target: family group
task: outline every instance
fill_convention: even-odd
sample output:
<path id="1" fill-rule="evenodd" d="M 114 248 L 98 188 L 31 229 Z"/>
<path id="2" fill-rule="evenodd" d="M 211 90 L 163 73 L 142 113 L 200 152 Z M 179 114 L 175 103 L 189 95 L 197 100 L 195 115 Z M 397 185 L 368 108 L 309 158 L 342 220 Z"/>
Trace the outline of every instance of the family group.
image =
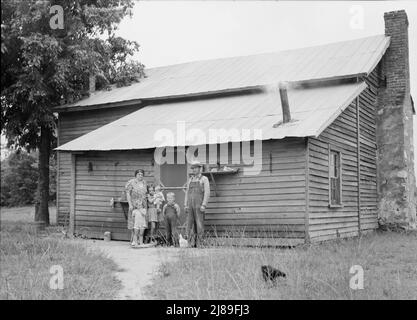
<path id="1" fill-rule="evenodd" d="M 135 171 L 135 177 L 127 182 L 125 187 L 127 200 L 129 205 L 128 220 L 128 229 L 131 230 L 131 245 L 135 247 L 144 245 L 145 237 L 145 233 L 149 234 L 146 237 L 150 243 L 156 244 L 156 235 L 161 226 L 165 227 L 166 242 L 168 246 L 178 246 L 178 235 L 177 228 L 181 212 L 181 208 L 175 201 L 175 194 L 169 191 L 166 196 L 166 201 L 161 185 L 148 184 L 144 178 L 145 174 L 144 170 L 140 169 Z M 204 231 L 204 216 L 209 198 L 210 194 L 210 187 L 208 178 L 201 174 L 203 166 L 200 162 L 195 162 L 191 165 L 192 173 L 191 177 L 187 182 L 184 205 L 184 210 L 187 217 L 187 225 L 186 236 L 191 247 L 196 247 L 200 245 Z"/>

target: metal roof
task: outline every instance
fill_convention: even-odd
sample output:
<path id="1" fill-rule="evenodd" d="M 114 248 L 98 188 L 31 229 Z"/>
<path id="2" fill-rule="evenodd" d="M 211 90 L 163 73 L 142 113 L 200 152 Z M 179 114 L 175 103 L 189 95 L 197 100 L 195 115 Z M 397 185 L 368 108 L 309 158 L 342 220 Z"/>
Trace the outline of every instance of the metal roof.
<path id="1" fill-rule="evenodd" d="M 294 137 L 317 136 L 366 88 L 366 84 L 362 82 L 309 88 L 294 88 L 288 90 L 288 98 L 293 121 L 273 127 L 282 119 L 282 111 L 280 98 L 278 90 L 274 89 L 264 90 L 259 93 L 245 94 L 189 101 L 173 102 L 149 106 L 143 108 L 61 146 L 57 150 L 65 151 L 112 150 L 123 150 L 152 148 L 160 146 L 182 146 L 239 141 L 278 139 L 286 137 Z M 225 136 L 218 138 L 212 130 L 229 130 Z M 255 135 L 255 129 L 261 130 L 261 136 Z M 234 137 L 231 130 L 235 130 L 236 135 Z M 185 127 L 185 131 L 181 131 L 181 127 Z M 171 134 L 173 139 L 167 139 Z"/>
<path id="2" fill-rule="evenodd" d="M 283 81 L 307 81 L 321 79 L 331 79 L 364 75 L 368 75 L 378 63 L 389 45 L 389 37 L 383 35 L 369 37 L 305 48 L 269 53 L 253 55 L 192 62 L 149 69 L 146 70 L 147 78 L 142 79 L 140 83 L 136 83 L 126 87 L 116 88 L 110 91 L 99 91 L 89 97 L 74 104 L 55 108 L 57 110 L 69 110 L 74 107 L 109 104 L 118 102 L 172 97 L 205 93 L 273 84 Z"/>

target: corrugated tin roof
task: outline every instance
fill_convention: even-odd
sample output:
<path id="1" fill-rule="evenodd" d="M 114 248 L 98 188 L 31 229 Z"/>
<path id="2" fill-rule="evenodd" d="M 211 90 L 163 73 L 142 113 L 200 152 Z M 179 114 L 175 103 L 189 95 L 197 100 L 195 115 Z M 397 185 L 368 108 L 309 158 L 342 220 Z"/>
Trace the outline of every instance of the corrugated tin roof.
<path id="1" fill-rule="evenodd" d="M 209 143 L 221 143 L 237 141 L 280 139 L 287 137 L 294 137 L 317 136 L 367 87 L 363 82 L 311 88 L 301 88 L 288 90 L 289 103 L 292 117 L 294 121 L 274 127 L 282 118 L 282 111 L 280 98 L 278 90 L 265 90 L 260 93 L 221 97 L 191 101 L 174 102 L 157 105 L 148 106 L 63 145 L 56 149 L 62 151 L 117 150 L 144 149 L 165 146 L 199 145 Z M 237 136 L 225 136 L 218 140 L 208 140 L 213 139 L 212 130 L 236 130 Z M 185 126 L 184 139 L 180 139 L 180 126 Z M 159 139 L 170 133 L 174 140 Z M 254 136 L 254 129 L 260 129 L 262 136 Z M 241 136 L 245 130 L 250 130 L 250 136 Z"/>
<path id="2" fill-rule="evenodd" d="M 100 91 L 87 98 L 69 106 L 64 106 L 67 110 L 74 107 L 105 104 L 126 101 L 150 99 L 214 92 L 230 89 L 235 89 L 272 84 L 276 84 L 281 81 L 306 81 L 318 79 L 329 79 L 359 75 L 367 75 L 373 70 L 389 45 L 389 38 L 384 35 L 375 36 L 306 48 L 254 55 L 192 62 L 162 67 L 147 69 L 145 73 L 149 76 L 140 82 L 127 87 L 117 88 L 110 91 Z"/>

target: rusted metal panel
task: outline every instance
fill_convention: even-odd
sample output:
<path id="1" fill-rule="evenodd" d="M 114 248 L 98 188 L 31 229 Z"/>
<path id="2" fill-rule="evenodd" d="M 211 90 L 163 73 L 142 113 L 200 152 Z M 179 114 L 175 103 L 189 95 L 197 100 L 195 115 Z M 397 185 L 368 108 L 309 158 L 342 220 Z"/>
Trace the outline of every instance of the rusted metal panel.
<path id="1" fill-rule="evenodd" d="M 364 82 L 310 88 L 288 89 L 288 97 L 292 120 L 287 123 L 279 123 L 282 119 L 282 109 L 278 89 L 268 90 L 258 93 L 233 96 L 226 96 L 208 99 L 167 103 L 145 107 L 61 146 L 57 150 L 65 151 L 110 150 L 124 150 L 154 148 L 160 146 L 182 146 L 255 140 L 281 139 L 287 137 L 296 137 L 317 136 L 367 87 Z M 217 130 L 231 130 L 221 137 L 215 132 Z M 167 139 L 167 134 L 172 134 L 172 140 Z M 181 138 L 181 132 L 185 133 L 185 137 Z"/>

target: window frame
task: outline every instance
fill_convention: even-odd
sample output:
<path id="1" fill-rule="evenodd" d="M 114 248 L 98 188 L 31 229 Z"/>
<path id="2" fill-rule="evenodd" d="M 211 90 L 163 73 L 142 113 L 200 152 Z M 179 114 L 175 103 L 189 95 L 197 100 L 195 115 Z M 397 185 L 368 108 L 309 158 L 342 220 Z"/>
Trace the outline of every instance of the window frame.
<path id="1" fill-rule="evenodd" d="M 342 190 L 343 180 L 343 155 L 342 150 L 336 147 L 329 144 L 328 151 L 328 181 L 329 193 L 328 204 L 329 208 L 339 208 L 343 207 L 343 200 L 342 196 L 343 194 Z M 338 203 L 333 203 L 332 200 L 332 179 L 335 179 L 331 176 L 332 164 L 332 157 L 333 153 L 334 153 L 338 154 L 338 158 L 339 162 L 337 168 L 338 168 L 339 193 L 339 199 L 340 199 Z"/>

